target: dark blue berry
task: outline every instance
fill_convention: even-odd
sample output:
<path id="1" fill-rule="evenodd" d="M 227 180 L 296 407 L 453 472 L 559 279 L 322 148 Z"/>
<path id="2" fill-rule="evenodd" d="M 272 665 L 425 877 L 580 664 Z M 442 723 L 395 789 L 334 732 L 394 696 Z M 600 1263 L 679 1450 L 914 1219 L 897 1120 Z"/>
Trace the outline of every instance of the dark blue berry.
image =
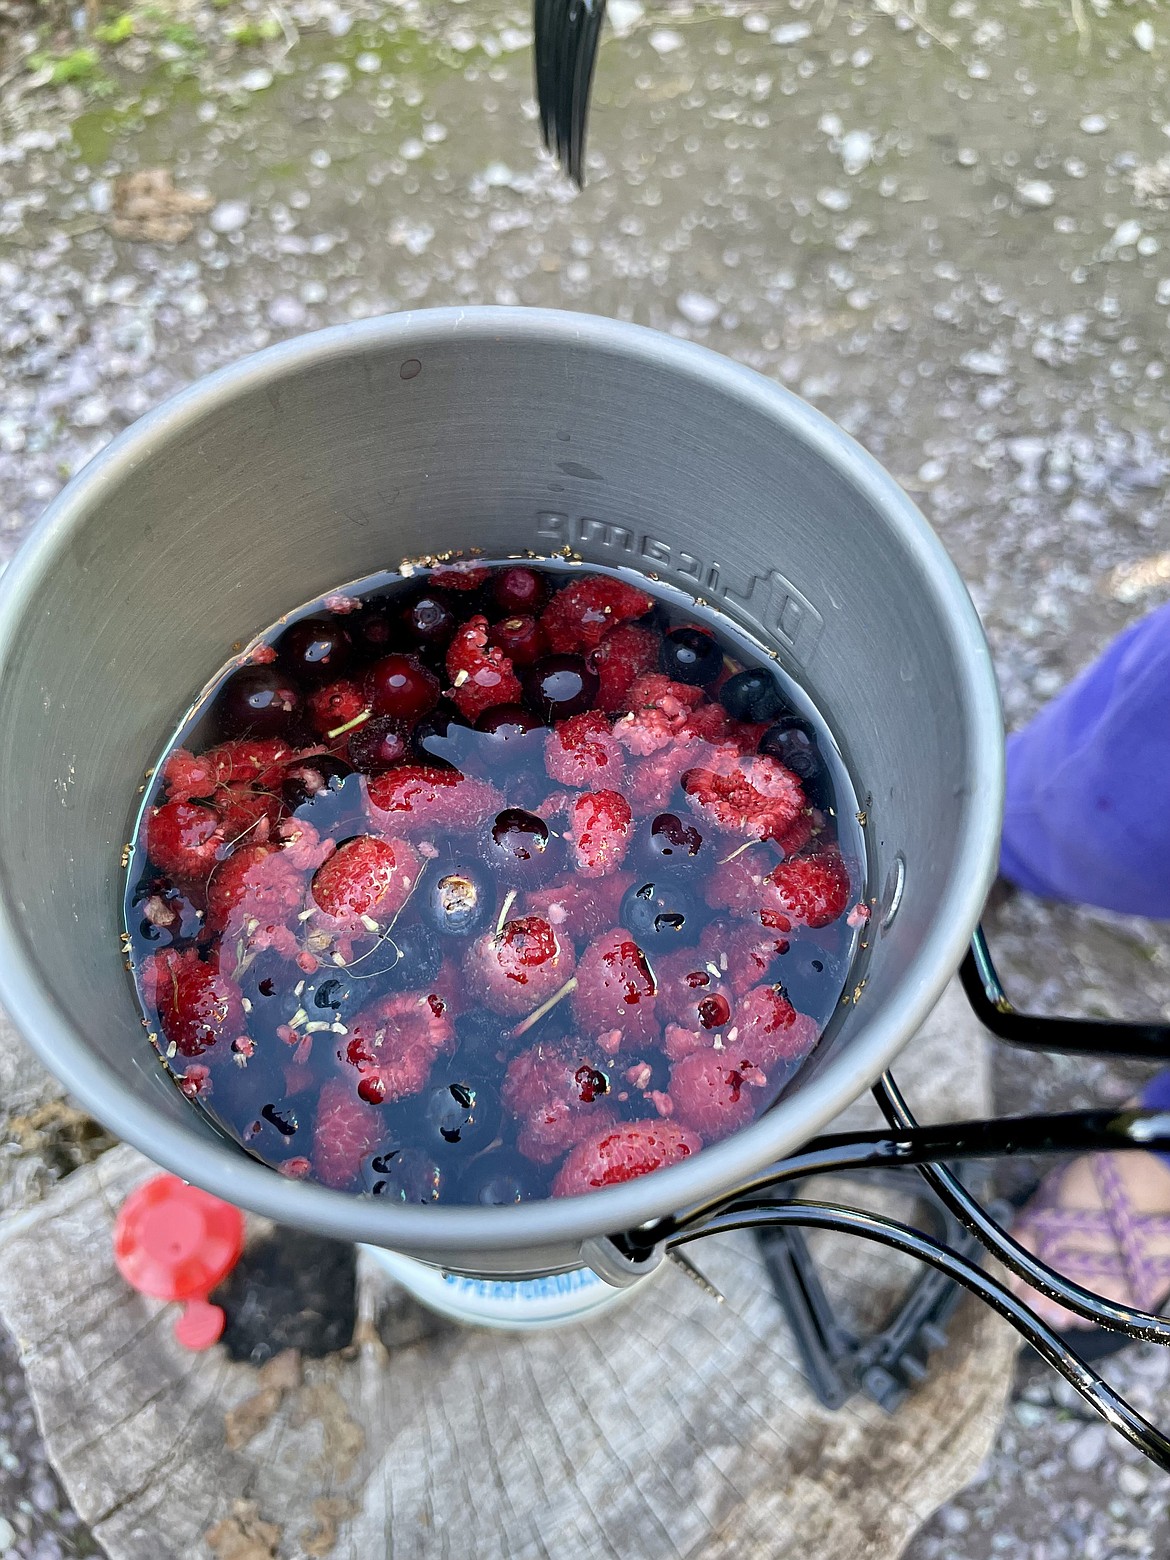
<path id="1" fill-rule="evenodd" d="M 492 1090 L 481 1083 L 468 1079 L 458 1079 L 429 1090 L 424 1110 L 427 1137 L 434 1152 L 439 1153 L 456 1148 L 465 1153 L 487 1147 L 492 1140 L 499 1118 L 499 1107 Z"/>
<path id="2" fill-rule="evenodd" d="M 450 768 L 461 767 L 461 759 L 468 750 L 469 742 L 464 733 L 470 730 L 470 722 L 461 714 L 449 706 L 442 704 L 420 720 L 414 728 L 413 743 L 420 762 L 433 766 Z"/>
<path id="3" fill-rule="evenodd" d="M 513 1206 L 545 1195 L 546 1186 L 537 1167 L 515 1152 L 501 1149 L 480 1155 L 470 1164 L 460 1180 L 458 1190 L 460 1202 L 484 1206 Z"/>
<path id="4" fill-rule="evenodd" d="M 706 687 L 716 680 L 723 666 L 723 653 L 716 639 L 711 635 L 693 627 L 682 627 L 671 630 L 664 639 L 661 652 L 662 671 L 673 680 L 689 685 Z"/>
<path id="5" fill-rule="evenodd" d="M 661 813 L 654 817 L 642 839 L 645 856 L 654 867 L 671 871 L 692 869 L 701 862 L 710 866 L 713 847 L 706 844 L 703 834 L 692 822 L 672 813 Z"/>
<path id="6" fill-rule="evenodd" d="M 827 767 L 817 743 L 816 732 L 810 722 L 795 716 L 788 716 L 779 720 L 765 732 L 759 743 L 759 752 L 775 759 L 795 774 L 805 787 L 807 795 L 812 788 L 826 786 L 828 779 Z"/>
<path id="7" fill-rule="evenodd" d="M 547 723 L 583 712 L 592 707 L 599 688 L 599 679 L 581 656 L 570 654 L 551 654 L 543 657 L 524 673 L 522 683 L 527 701 L 533 710 Z"/>
<path id="8" fill-rule="evenodd" d="M 376 774 L 408 758 L 411 748 L 410 727 L 407 723 L 393 716 L 373 716 L 350 733 L 347 742 L 347 751 L 352 765 L 363 773 Z"/>
<path id="9" fill-rule="evenodd" d="M 728 714 L 735 720 L 754 723 L 775 719 L 787 710 L 786 703 L 774 677 L 762 669 L 753 669 L 740 672 L 728 679 L 719 692 L 719 698 Z"/>
<path id="10" fill-rule="evenodd" d="M 439 1201 L 443 1184 L 442 1172 L 429 1155 L 420 1149 L 392 1143 L 381 1148 L 362 1162 L 362 1175 L 365 1188 L 370 1195 L 400 1204 L 427 1204 Z"/>
<path id="11" fill-rule="evenodd" d="M 279 662 L 291 672 L 310 682 L 322 681 L 338 676 L 349 663 L 352 655 L 352 643 L 349 633 L 336 616 L 306 618 L 295 623 L 282 634 L 275 646 Z"/>
<path id="12" fill-rule="evenodd" d="M 292 729 L 301 707 L 301 696 L 297 682 L 286 670 L 275 663 L 244 666 L 227 679 L 216 696 L 215 707 L 222 734 L 226 737 L 250 737 L 260 739 L 286 736 Z"/>
<path id="13" fill-rule="evenodd" d="M 548 877 L 561 858 L 560 841 L 538 815 L 513 806 L 500 812 L 486 828 L 482 843 L 483 853 L 488 864 L 509 884 L 535 884 Z"/>
<path id="14" fill-rule="evenodd" d="M 392 991 L 423 990 L 436 978 L 442 963 L 442 951 L 439 940 L 433 929 L 419 922 L 403 926 L 396 924 L 366 962 L 371 966 L 370 983 L 379 989 Z M 355 966 L 355 972 L 359 977 L 365 973 L 361 966 Z"/>
<path id="15" fill-rule="evenodd" d="M 499 1060 L 499 1054 L 510 1050 L 514 1043 L 505 1036 L 505 1023 L 500 1017 L 484 1009 L 474 1009 L 458 1016 L 455 1020 L 456 1038 L 461 1058 L 482 1060 L 485 1066 Z"/>
<path id="16" fill-rule="evenodd" d="M 445 936 L 468 937 L 479 931 L 490 917 L 495 899 L 494 891 L 487 886 L 482 870 L 461 866 L 444 871 L 423 885 L 424 910 L 431 924 Z"/>
<path id="17" fill-rule="evenodd" d="M 633 884 L 623 898 L 619 921 L 643 949 L 662 952 L 695 943 L 701 929 L 701 920 L 696 903 L 690 893 L 673 878 L 655 883 L 651 881 Z"/>

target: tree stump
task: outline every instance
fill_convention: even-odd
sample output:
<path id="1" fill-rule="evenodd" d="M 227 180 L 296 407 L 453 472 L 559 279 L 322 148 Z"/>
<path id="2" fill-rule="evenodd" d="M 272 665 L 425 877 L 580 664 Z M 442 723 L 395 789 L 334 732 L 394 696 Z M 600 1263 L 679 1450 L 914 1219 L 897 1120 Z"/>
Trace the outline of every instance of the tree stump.
<path id="1" fill-rule="evenodd" d="M 188 1554 L 210 1560 L 368 1560 L 425 1557 L 686 1557 L 800 1556 L 802 1560 L 895 1560 L 922 1521 L 972 1476 L 991 1445 L 1010 1384 L 1015 1335 L 997 1318 L 970 1300 L 960 1308 L 927 1379 L 891 1418 L 862 1397 L 835 1413 L 822 1408 L 803 1384 L 793 1345 L 750 1237 L 724 1236 L 689 1249 L 727 1301 L 719 1306 L 672 1264 L 620 1306 L 571 1328 L 525 1336 L 457 1328 L 422 1310 L 367 1266 L 359 1266 L 359 1323 L 353 1346 L 316 1361 L 287 1350 L 258 1370 L 217 1350 L 189 1355 L 172 1338 L 173 1310 L 128 1291 L 113 1266 L 111 1232 L 119 1202 L 153 1167 L 123 1146 L 70 1176 L 45 1202 L 0 1224 L 0 1318 L 16 1336 L 49 1452 L 77 1509 L 114 1560 L 156 1560 Z M 897 1069 L 917 1110 L 929 1120 L 987 1110 L 984 1037 L 953 987 Z M 812 1237 L 834 1287 L 855 1293 L 864 1309 L 885 1305 L 908 1269 L 897 1257 L 863 1243 Z"/>

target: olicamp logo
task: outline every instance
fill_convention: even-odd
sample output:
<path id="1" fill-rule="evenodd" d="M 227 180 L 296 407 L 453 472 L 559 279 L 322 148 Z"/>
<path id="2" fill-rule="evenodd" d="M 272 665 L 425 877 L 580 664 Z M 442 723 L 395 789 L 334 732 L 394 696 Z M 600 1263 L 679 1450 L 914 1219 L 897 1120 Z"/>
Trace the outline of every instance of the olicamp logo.
<path id="1" fill-rule="evenodd" d="M 780 643 L 798 665 L 806 665 L 824 629 L 824 618 L 803 593 L 777 570 L 735 579 L 719 561 L 709 561 L 651 534 L 608 521 L 544 511 L 537 516 L 537 535 L 540 542 L 581 551 L 592 560 L 620 563 L 659 575 L 711 600 L 728 604 L 745 625 L 755 629 L 764 640 Z"/>

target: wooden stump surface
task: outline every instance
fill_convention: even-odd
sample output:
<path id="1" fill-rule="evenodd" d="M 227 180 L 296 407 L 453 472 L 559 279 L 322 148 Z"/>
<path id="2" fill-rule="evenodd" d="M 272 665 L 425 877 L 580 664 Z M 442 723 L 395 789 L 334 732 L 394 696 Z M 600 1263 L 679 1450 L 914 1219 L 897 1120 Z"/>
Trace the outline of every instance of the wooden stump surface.
<path id="1" fill-rule="evenodd" d="M 363 1268 L 358 1336 L 352 1349 L 318 1362 L 283 1354 L 258 1371 L 213 1352 L 189 1355 L 171 1337 L 174 1312 L 126 1289 L 112 1264 L 111 1229 L 120 1201 L 153 1167 L 123 1146 L 69 1177 L 41 1206 L 0 1221 L 0 1319 L 17 1338 L 48 1449 L 78 1510 L 114 1560 L 278 1560 L 464 1557 L 573 1560 L 797 1556 L 801 1560 L 895 1560 L 923 1520 L 972 1476 L 991 1445 L 1010 1383 L 1015 1335 L 975 1301 L 964 1302 L 927 1380 L 891 1418 L 860 1397 L 835 1414 L 821 1408 L 803 1383 L 790 1337 L 749 1237 L 720 1237 L 689 1250 L 727 1299 L 719 1306 L 672 1265 L 620 1306 L 576 1327 L 523 1336 L 456 1328 L 419 1309 L 401 1290 Z M 981 1112 L 989 1105 L 983 1037 L 954 986 L 896 1070 L 924 1119 Z M 812 1243 L 831 1274 L 829 1285 L 872 1311 L 908 1272 L 905 1262 L 872 1246 L 819 1235 Z"/>

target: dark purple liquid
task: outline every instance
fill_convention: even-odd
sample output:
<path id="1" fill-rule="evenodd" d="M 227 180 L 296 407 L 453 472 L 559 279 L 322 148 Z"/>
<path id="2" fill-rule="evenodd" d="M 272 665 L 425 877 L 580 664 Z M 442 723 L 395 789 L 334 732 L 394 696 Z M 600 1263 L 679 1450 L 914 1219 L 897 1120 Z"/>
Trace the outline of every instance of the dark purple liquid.
<path id="1" fill-rule="evenodd" d="M 761 1114 L 792 1080 L 841 1000 L 863 921 L 864 854 L 854 795 L 831 736 L 803 693 L 727 621 L 635 578 L 560 565 L 480 565 L 371 578 L 292 614 L 225 671 L 160 760 L 138 824 L 125 904 L 130 953 L 146 1030 L 178 1087 L 253 1155 L 287 1174 L 399 1201 L 502 1204 L 607 1185 L 709 1144 Z M 490 643 L 460 662 L 464 625 L 482 613 Z M 570 606 L 591 579 L 618 607 Z"/>

